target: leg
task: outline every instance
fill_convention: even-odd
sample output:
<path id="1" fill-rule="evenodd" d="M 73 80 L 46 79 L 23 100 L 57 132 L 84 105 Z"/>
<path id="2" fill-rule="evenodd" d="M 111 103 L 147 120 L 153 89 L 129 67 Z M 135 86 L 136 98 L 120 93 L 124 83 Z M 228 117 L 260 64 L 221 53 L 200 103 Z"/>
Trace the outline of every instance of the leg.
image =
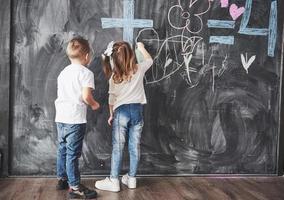
<path id="1" fill-rule="evenodd" d="M 103 180 L 99 181 L 96 182 L 95 187 L 101 190 L 103 190 L 115 192 L 119 192 L 120 191 L 120 187 L 119 178 L 118 180 L 120 170 L 123 152 L 125 141 L 125 137 L 128 131 L 128 125 L 129 119 L 128 106 L 126 105 L 122 105 L 124 106 L 120 107 L 115 111 L 114 118 L 112 126 L 112 144 L 113 148 L 112 150 L 111 171 L 110 178 L 108 177 Z"/>
<path id="2" fill-rule="evenodd" d="M 119 109 L 115 114 L 113 122 L 112 137 L 112 145 L 113 147 L 112 152 L 111 169 L 111 173 L 110 177 L 113 178 L 118 178 L 119 176 L 121 166 L 123 151 L 125 142 L 125 138 L 128 130 L 128 124 L 129 118 L 127 115 L 127 111 L 126 113 L 124 109 Z"/>
<path id="3" fill-rule="evenodd" d="M 66 154 L 67 152 L 66 159 L 66 169 L 68 177 L 68 182 L 71 188 L 72 187 L 78 187 L 80 183 L 79 161 L 80 156 L 81 156 L 83 141 L 84 136 L 86 128 L 86 124 L 75 124 L 73 125 L 69 124 L 67 129 L 66 142 L 67 140 L 66 149 L 67 147 Z"/>
<path id="4" fill-rule="evenodd" d="M 64 124 L 60 123 L 57 123 L 58 141 L 57 158 L 57 175 L 58 179 L 67 180 L 66 167 L 66 143 L 64 129 Z"/>
<path id="5" fill-rule="evenodd" d="M 131 121 L 129 129 L 129 138 L 128 147 L 130 159 L 130 167 L 128 175 L 131 177 L 135 177 L 136 175 L 139 162 L 140 158 L 140 140 L 144 122 L 143 123 L 143 118 L 142 109 L 143 109 L 142 105 L 133 105 L 131 108 Z"/>
<path id="6" fill-rule="evenodd" d="M 129 133 L 129 140 L 128 147 L 130 159 L 130 167 L 128 175 L 132 177 L 135 177 L 136 175 L 139 162 L 140 158 L 140 142 L 141 134 L 143 127 L 143 122 L 140 122 L 140 123 L 130 126 Z"/>

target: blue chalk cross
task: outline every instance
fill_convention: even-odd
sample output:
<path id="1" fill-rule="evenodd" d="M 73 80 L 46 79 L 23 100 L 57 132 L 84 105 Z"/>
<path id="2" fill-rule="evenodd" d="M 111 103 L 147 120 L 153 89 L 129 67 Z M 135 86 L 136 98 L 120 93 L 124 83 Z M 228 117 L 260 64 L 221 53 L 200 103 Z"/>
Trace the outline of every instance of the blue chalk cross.
<path id="1" fill-rule="evenodd" d="M 102 26 L 103 29 L 110 28 L 124 28 L 123 33 L 123 40 L 129 42 L 131 45 L 133 41 L 133 36 L 134 28 L 148 28 L 153 27 L 153 20 L 141 19 L 134 19 L 134 0 L 123 0 L 123 18 L 101 18 Z"/>

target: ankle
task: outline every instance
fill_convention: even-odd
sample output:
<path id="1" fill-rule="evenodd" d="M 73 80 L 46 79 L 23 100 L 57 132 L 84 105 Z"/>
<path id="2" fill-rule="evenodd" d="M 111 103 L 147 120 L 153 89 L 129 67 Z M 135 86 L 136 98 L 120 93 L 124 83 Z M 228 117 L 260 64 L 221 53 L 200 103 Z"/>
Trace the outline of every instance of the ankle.
<path id="1" fill-rule="evenodd" d="M 79 185 L 75 186 L 70 186 L 71 189 L 75 191 L 78 190 L 79 190 Z"/>
<path id="2" fill-rule="evenodd" d="M 114 182 L 120 181 L 119 180 L 119 178 L 117 177 L 110 177 L 110 180 Z"/>
<path id="3" fill-rule="evenodd" d="M 67 181 L 67 178 L 65 177 L 57 177 L 57 180 L 60 181 L 60 180 L 63 181 Z"/>

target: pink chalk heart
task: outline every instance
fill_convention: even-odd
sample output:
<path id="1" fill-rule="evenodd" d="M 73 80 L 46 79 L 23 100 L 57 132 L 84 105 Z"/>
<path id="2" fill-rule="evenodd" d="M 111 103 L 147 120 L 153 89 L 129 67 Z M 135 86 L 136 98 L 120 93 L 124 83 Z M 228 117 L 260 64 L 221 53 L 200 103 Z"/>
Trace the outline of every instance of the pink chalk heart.
<path id="1" fill-rule="evenodd" d="M 235 20 L 244 13 L 245 9 L 246 8 L 242 7 L 237 8 L 239 7 L 235 4 L 232 4 L 230 7 L 229 12 L 230 10 L 230 14 L 233 19 L 234 20 Z"/>
<path id="2" fill-rule="evenodd" d="M 227 8 L 229 4 L 228 0 L 221 0 L 221 7 L 223 8 Z"/>

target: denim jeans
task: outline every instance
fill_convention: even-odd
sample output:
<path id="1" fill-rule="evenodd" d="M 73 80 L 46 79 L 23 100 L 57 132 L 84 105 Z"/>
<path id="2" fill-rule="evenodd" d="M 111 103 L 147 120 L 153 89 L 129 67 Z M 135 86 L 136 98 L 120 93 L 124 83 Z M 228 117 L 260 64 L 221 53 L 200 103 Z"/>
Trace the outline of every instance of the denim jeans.
<path id="1" fill-rule="evenodd" d="M 130 166 L 128 174 L 130 176 L 136 176 L 139 161 L 140 157 L 140 139 L 143 126 L 143 106 L 140 104 L 127 104 L 120 106 L 116 109 L 114 113 L 114 117 L 112 127 L 112 144 L 113 148 L 112 150 L 111 173 L 111 178 L 118 178 L 120 171 L 124 146 L 127 134 L 128 134 L 128 148 L 130 159 Z"/>
<path id="2" fill-rule="evenodd" d="M 58 139 L 57 164 L 57 178 L 67 179 L 70 186 L 78 186 L 80 183 L 79 160 L 80 155 L 81 156 L 83 141 L 84 136 L 86 129 L 86 124 L 71 124 L 57 123 Z"/>

